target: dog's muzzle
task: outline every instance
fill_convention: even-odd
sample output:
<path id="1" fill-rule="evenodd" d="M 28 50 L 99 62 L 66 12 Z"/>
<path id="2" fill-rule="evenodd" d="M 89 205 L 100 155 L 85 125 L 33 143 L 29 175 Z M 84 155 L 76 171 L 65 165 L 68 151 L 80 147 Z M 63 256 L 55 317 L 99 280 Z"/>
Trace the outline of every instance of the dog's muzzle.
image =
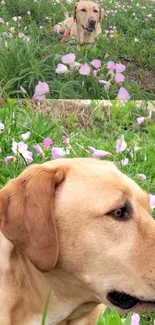
<path id="1" fill-rule="evenodd" d="M 84 29 L 90 33 L 92 33 L 95 29 L 96 25 L 96 21 L 92 19 L 91 18 L 88 22 L 88 26 L 86 27 L 82 26 Z"/>

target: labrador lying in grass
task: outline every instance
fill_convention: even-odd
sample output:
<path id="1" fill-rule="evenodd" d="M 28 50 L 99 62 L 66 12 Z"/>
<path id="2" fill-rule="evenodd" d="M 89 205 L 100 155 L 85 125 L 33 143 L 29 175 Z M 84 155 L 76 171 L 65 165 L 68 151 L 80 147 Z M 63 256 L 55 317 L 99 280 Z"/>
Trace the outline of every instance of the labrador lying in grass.
<path id="1" fill-rule="evenodd" d="M 53 31 L 56 31 L 60 33 L 65 33 L 65 35 L 67 31 L 70 31 L 70 35 L 74 35 L 79 43 L 84 44 L 90 44 L 94 43 L 94 41 L 101 32 L 101 27 L 102 21 L 104 14 L 104 10 L 97 4 L 91 1 L 79 1 L 81 2 L 77 2 L 74 8 L 73 16 L 71 17 L 66 18 L 65 20 L 54 27 Z"/>
<path id="2" fill-rule="evenodd" d="M 89 313 L 101 302 L 116 308 L 121 312 L 134 311 L 150 311 L 155 309 L 155 222 L 151 216 L 149 205 L 149 196 L 133 181 L 119 171 L 113 163 L 94 159 L 78 158 L 74 159 L 60 159 L 40 165 L 35 164 L 27 168 L 16 178 L 10 181 L 0 192 L 0 252 L 1 256 L 0 269 L 0 324 L 7 325 L 40 325 L 45 304 L 49 291 L 51 292 L 49 303 L 46 325 L 87 325 L 94 322 Z"/>

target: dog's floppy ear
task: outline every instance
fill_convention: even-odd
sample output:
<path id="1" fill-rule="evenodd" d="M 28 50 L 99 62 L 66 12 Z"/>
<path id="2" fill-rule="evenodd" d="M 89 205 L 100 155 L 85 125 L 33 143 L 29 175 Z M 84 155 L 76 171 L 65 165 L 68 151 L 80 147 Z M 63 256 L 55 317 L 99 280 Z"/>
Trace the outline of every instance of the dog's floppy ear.
<path id="1" fill-rule="evenodd" d="M 27 168 L 20 176 L 15 179 L 10 181 L 0 192 L 0 229 L 4 235 L 9 240 L 22 251 L 37 269 L 43 272 L 47 272 L 53 269 L 56 264 L 58 256 L 58 242 L 57 233 L 54 216 L 54 198 L 56 186 L 64 180 L 65 176 L 65 168 L 60 166 L 56 167 L 52 167 L 41 165 L 32 165 Z"/>
<path id="2" fill-rule="evenodd" d="M 73 10 L 73 19 L 75 22 L 76 18 L 76 12 L 78 4 L 79 3 L 76 3 Z"/>
<path id="3" fill-rule="evenodd" d="M 104 15 L 105 12 L 103 8 L 100 7 L 100 4 L 99 6 L 99 21 L 101 25 L 102 23 L 102 22 Z"/>

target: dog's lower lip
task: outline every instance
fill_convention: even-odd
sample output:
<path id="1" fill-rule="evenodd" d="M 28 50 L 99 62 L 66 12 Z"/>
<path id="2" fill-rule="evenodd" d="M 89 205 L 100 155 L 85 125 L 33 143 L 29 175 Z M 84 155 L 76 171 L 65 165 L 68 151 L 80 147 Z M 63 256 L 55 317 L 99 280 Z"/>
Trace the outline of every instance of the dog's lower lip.
<path id="1" fill-rule="evenodd" d="M 113 291 L 112 291 L 108 293 L 107 298 L 112 304 L 122 309 L 126 309 L 124 310 L 130 309 L 134 307 L 139 303 L 146 303 L 155 304 L 155 301 L 147 301 L 141 300 L 136 297 L 135 297 L 123 292 Z"/>
<path id="2" fill-rule="evenodd" d="M 94 31 L 94 27 L 86 27 L 82 26 L 85 30 L 91 33 Z"/>

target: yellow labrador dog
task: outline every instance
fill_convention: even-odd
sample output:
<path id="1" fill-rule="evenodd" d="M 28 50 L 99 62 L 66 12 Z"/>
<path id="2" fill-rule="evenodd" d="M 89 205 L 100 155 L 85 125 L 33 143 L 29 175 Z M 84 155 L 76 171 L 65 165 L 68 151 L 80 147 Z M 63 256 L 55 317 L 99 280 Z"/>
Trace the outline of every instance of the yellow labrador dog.
<path id="1" fill-rule="evenodd" d="M 69 30 L 70 31 L 70 35 L 74 35 L 78 41 L 82 44 L 92 44 L 97 36 L 102 32 L 101 27 L 102 21 L 104 14 L 104 10 L 97 4 L 91 1 L 79 1 L 81 2 L 77 2 L 74 8 L 73 16 L 71 17 L 66 18 L 62 23 L 60 23 L 54 27 L 53 31 L 56 31 L 60 33 L 65 33 Z"/>
<path id="2" fill-rule="evenodd" d="M 94 321 L 88 316 L 94 308 L 102 302 L 116 308 L 121 312 L 132 311 L 150 311 L 155 309 L 155 222 L 151 216 L 150 212 L 148 195 L 133 181 L 118 170 L 113 163 L 94 159 L 76 158 L 78 159 L 60 159 L 40 165 L 31 165 L 17 177 L 9 182 L 0 192 L 0 320 L 0 324 L 7 325 L 40 325 L 46 300 L 49 292 L 51 292 L 46 325 L 87 325 Z"/>

